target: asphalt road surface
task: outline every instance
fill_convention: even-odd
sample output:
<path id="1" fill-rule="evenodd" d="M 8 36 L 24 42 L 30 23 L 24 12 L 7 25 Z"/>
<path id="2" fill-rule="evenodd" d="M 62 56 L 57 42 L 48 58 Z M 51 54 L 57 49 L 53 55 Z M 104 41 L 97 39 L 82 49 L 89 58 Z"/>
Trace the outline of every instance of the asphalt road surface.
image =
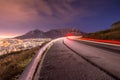
<path id="1" fill-rule="evenodd" d="M 111 45 L 97 44 L 89 42 L 81 41 L 77 41 L 66 39 L 64 40 L 66 41 L 64 41 L 67 46 L 74 51 L 80 56 L 81 56 L 86 60 L 103 71 L 113 77 L 117 80 L 120 80 L 120 49 L 119 51 L 120 47 L 120 46 L 115 45 L 113 46 Z"/>
<path id="2" fill-rule="evenodd" d="M 120 52 L 114 53 L 114 50 L 112 51 L 107 50 L 109 49 L 105 49 L 95 46 L 88 45 L 84 43 L 67 39 L 63 40 L 64 39 L 60 39 L 50 48 L 46 54 L 44 59 L 42 63 L 41 69 L 38 69 L 39 74 L 38 76 L 38 80 L 119 80 L 120 78 L 120 56 L 118 53 Z"/>

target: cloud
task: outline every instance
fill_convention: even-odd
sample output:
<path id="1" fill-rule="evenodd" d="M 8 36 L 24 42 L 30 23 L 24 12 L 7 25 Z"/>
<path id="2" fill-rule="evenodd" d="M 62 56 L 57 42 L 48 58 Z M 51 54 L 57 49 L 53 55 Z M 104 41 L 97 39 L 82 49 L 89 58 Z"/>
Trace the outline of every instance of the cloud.
<path id="1" fill-rule="evenodd" d="M 100 1 L 93 0 L 87 1 L 89 0 L 0 0 L 0 28 L 1 26 L 0 32 L 5 31 L 7 32 L 8 30 L 5 30 L 6 28 L 10 30 L 9 31 L 15 31 L 16 29 L 16 34 L 18 29 L 22 31 L 27 30 L 25 29 L 41 28 L 46 29 L 54 27 L 58 25 L 61 25 L 75 21 L 75 19 L 81 18 L 85 18 L 86 17 L 95 15 L 96 9 L 101 9 L 100 5 L 102 4 L 103 5 L 106 0 L 98 0 Z M 39 25 L 41 27 L 38 27 Z M 37 27 L 35 27 L 36 25 Z"/>
<path id="2" fill-rule="evenodd" d="M 39 21 L 41 22 L 39 23 L 53 23 L 54 21 L 59 23 L 60 22 L 68 22 L 72 20 L 74 20 L 75 16 L 83 17 L 90 16 L 90 14 L 89 9 L 87 9 L 82 5 L 83 3 L 83 1 L 79 0 L 1 0 L 0 3 L 0 17 L 2 22 L 12 23 L 10 22 L 17 23 L 24 23 L 33 21 L 34 22 L 38 20 Z"/>

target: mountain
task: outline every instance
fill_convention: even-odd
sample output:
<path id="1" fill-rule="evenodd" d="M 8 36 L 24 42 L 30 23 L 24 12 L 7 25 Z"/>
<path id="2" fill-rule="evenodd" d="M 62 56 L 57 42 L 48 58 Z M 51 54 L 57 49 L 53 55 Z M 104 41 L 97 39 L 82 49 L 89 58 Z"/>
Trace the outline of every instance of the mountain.
<path id="1" fill-rule="evenodd" d="M 47 37 L 54 38 L 67 36 L 65 35 L 69 33 L 70 35 L 70 33 L 76 35 L 82 35 L 84 33 L 79 30 L 74 28 L 68 28 L 66 29 L 54 29 L 49 31 L 45 33 L 46 38 Z"/>
<path id="2" fill-rule="evenodd" d="M 27 33 L 21 36 L 15 37 L 19 39 L 23 39 L 36 38 L 55 38 L 67 36 L 65 35 L 69 33 L 70 34 L 79 35 L 83 35 L 84 33 L 79 30 L 75 28 L 67 28 L 65 29 L 53 29 L 49 31 L 45 32 L 42 31 L 37 29 L 32 31 L 30 31 Z"/>
<path id="3" fill-rule="evenodd" d="M 27 33 L 21 36 L 15 37 L 16 38 L 21 39 L 34 38 L 44 37 L 44 32 L 37 29 L 36 30 L 30 31 Z"/>
<path id="4" fill-rule="evenodd" d="M 112 24 L 110 29 L 105 30 L 96 32 L 94 33 L 90 33 L 84 36 L 84 37 L 89 38 L 103 39 L 117 40 L 120 40 L 120 21 L 119 21 L 117 22 L 116 22 Z"/>

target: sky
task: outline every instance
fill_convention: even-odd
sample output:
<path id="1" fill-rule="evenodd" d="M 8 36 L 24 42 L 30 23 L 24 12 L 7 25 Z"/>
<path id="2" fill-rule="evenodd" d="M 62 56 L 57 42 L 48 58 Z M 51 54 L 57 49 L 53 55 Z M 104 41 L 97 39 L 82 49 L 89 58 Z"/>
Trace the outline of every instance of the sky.
<path id="1" fill-rule="evenodd" d="M 65 28 L 74 27 L 80 29 L 81 31 L 88 32 L 93 32 L 110 28 L 111 24 L 115 22 L 120 20 L 120 0 L 0 0 L 0 38 L 12 37 L 21 35 L 31 30 L 38 29 L 45 31 L 47 31 L 51 29 L 61 28 Z"/>

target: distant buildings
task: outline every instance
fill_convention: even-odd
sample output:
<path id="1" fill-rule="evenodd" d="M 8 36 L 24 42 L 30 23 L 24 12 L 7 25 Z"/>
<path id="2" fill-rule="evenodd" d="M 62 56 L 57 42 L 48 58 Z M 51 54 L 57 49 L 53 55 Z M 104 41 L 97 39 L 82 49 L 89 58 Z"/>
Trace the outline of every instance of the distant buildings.
<path id="1" fill-rule="evenodd" d="M 40 46 L 47 41 L 50 41 L 50 39 L 43 39 L 39 38 L 41 39 L 37 38 L 39 39 L 22 39 L 24 40 L 16 39 L 8 39 L 0 40 L 0 55 L 1 55 L 9 53 L 23 50 L 30 49 L 34 47 Z"/>

